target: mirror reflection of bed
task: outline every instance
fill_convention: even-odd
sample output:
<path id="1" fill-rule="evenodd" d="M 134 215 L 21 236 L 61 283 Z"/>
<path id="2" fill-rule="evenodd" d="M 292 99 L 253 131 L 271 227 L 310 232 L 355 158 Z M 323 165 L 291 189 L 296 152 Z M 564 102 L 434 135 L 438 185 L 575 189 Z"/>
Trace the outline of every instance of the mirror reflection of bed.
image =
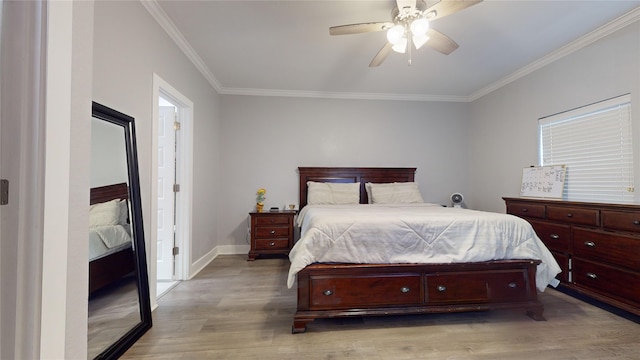
<path id="1" fill-rule="evenodd" d="M 87 209 L 89 213 L 88 236 L 88 328 L 88 359 L 117 359 L 152 326 L 146 260 L 135 137 L 134 118 L 94 102 L 92 108 L 90 200 Z"/>
<path id="2" fill-rule="evenodd" d="M 92 188 L 90 196 L 89 255 L 89 299 L 88 348 L 89 358 L 93 358 L 121 337 L 130 329 L 140 322 L 137 282 L 135 274 L 135 260 L 132 246 L 127 183 L 109 185 Z"/>

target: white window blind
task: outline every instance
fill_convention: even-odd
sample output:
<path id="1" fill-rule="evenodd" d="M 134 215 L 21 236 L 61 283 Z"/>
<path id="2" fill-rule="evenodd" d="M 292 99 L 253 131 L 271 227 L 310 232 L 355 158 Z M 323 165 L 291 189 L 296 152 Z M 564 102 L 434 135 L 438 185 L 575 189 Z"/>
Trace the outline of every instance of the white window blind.
<path id="1" fill-rule="evenodd" d="M 630 94 L 551 116 L 539 119 L 540 165 L 567 165 L 567 170 L 563 198 L 576 201 L 634 203 L 634 177 Z"/>

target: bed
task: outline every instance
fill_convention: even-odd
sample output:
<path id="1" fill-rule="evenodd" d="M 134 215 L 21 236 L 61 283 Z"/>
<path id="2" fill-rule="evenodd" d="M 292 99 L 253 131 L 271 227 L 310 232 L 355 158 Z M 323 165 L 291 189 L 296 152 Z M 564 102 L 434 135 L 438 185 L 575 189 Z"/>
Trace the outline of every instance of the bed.
<path id="1" fill-rule="evenodd" d="M 447 208 L 434 204 L 370 204 L 371 184 L 379 191 L 375 196 L 382 200 L 380 189 L 400 182 L 402 188 L 415 185 L 415 168 L 361 168 L 299 167 L 300 212 L 297 220 L 301 230 L 301 236 L 290 252 L 291 267 L 289 271 L 288 286 L 293 287 L 297 282 L 297 307 L 292 326 L 292 334 L 305 332 L 309 323 L 318 318 L 438 313 L 520 308 L 534 320 L 544 320 L 542 303 L 538 300 L 537 291 L 543 291 L 560 269 L 548 250 L 537 237 L 529 224 L 511 215 L 478 212 L 471 210 Z M 428 235 L 421 234 L 416 228 L 431 228 L 431 219 L 428 226 L 411 223 L 440 212 L 447 218 L 438 232 L 437 243 L 446 238 L 453 224 L 464 223 L 465 216 L 470 223 L 496 222 L 500 224 L 474 228 L 475 235 L 457 232 L 459 236 L 484 239 L 490 236 L 491 243 L 503 244 L 497 255 L 485 254 L 483 260 L 459 260 L 459 255 L 435 256 L 431 258 L 414 260 L 406 248 L 417 248 Z M 356 196 L 351 190 L 349 204 L 318 205 L 318 196 L 314 195 L 313 206 L 308 206 L 311 186 L 314 193 L 332 184 L 356 190 Z M 401 213 L 413 214 L 413 206 L 422 214 L 398 220 L 402 227 L 411 229 L 408 236 L 399 236 L 375 225 L 378 216 L 387 216 L 385 206 Z M 465 259 L 466 254 L 483 247 L 471 244 L 468 251 L 457 251 Z M 368 244 L 385 249 L 380 255 L 375 249 L 358 249 Z M 509 237 L 520 238 L 514 246 L 508 245 Z M 397 246 L 401 251 L 387 251 Z M 445 248 L 452 245 L 443 241 Z M 358 219 L 358 211 L 364 211 Z"/>
<path id="2" fill-rule="evenodd" d="M 121 183 L 99 187 L 95 187 L 90 190 L 89 256 L 89 293 L 91 294 L 115 282 L 134 271 L 135 265 L 128 215 L 129 211 L 128 198 L 128 187 L 126 183 Z"/>

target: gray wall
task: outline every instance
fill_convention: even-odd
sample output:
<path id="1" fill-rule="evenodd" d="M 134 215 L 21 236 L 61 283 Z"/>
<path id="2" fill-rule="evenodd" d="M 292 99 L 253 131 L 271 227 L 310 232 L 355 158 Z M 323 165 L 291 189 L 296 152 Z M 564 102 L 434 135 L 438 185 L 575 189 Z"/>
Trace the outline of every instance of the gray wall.
<path id="1" fill-rule="evenodd" d="M 473 178 L 470 182 L 469 199 L 477 208 L 490 211 L 504 212 L 504 203 L 501 196 L 519 196 L 522 167 L 538 164 L 537 119 L 543 117 L 631 92 L 632 102 L 632 117 L 634 128 L 635 153 L 639 154 L 640 134 L 640 23 L 636 22 L 574 53 L 544 67 L 471 103 L 472 118 L 470 132 L 469 172 Z M 635 176 L 637 189 L 640 176 L 640 156 L 636 156 Z"/>
<path id="2" fill-rule="evenodd" d="M 220 203 L 217 193 L 221 191 L 220 180 L 220 160 L 219 101 L 220 97 L 141 4 L 136 1 L 97 1 L 95 5 L 94 44 L 94 71 L 93 94 L 94 100 L 135 118 L 145 234 L 147 244 L 154 239 L 150 238 L 151 195 L 152 150 L 152 111 L 156 104 L 152 94 L 152 82 L 154 72 L 194 103 L 193 122 L 193 167 L 194 171 L 192 212 L 193 216 L 193 245 L 191 249 L 192 262 L 203 256 L 216 246 L 217 222 L 216 209 L 211 205 Z"/>
<path id="3" fill-rule="evenodd" d="M 286 203 L 298 203 L 298 181 L 297 166 L 340 166 L 417 167 L 416 179 L 426 201 L 448 205 L 450 193 L 458 191 L 466 193 L 468 189 L 468 145 L 469 103 L 373 101 L 239 96 L 222 96 L 223 169 L 226 175 L 223 181 L 225 192 L 223 199 L 226 209 L 221 218 L 221 244 L 246 244 L 247 213 L 254 208 L 256 190 L 263 187 L 267 190 L 265 207 L 281 207 Z"/>
<path id="4" fill-rule="evenodd" d="M 123 127 L 100 119 L 93 118 L 91 121 L 91 171 L 90 186 L 93 187 L 109 185 L 124 182 L 128 182 L 128 176 L 125 137 L 125 133 Z"/>

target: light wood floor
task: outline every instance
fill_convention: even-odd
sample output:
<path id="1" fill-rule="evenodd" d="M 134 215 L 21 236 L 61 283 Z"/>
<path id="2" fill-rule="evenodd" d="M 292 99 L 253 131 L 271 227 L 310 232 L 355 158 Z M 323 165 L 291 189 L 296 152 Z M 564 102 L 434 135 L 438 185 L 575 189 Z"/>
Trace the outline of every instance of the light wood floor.
<path id="1" fill-rule="evenodd" d="M 307 333 L 291 335 L 291 325 L 296 303 L 296 291 L 285 288 L 288 259 L 261 259 L 247 263 L 245 255 L 219 256 L 192 280 L 183 282 L 159 300 L 159 308 L 153 312 L 153 327 L 121 358 L 126 359 L 311 359 L 542 359 L 640 359 L 640 325 L 548 288 L 540 297 L 545 307 L 546 322 L 534 322 L 521 311 L 501 311 L 474 313 L 316 320 L 309 324 Z"/>
<path id="2" fill-rule="evenodd" d="M 88 307 L 88 358 L 93 359 L 107 348 L 111 344 L 116 341 L 124 335 L 133 327 L 140 322 L 140 312 L 139 307 L 137 281 L 133 275 L 129 275 L 97 291 L 90 297 Z"/>

